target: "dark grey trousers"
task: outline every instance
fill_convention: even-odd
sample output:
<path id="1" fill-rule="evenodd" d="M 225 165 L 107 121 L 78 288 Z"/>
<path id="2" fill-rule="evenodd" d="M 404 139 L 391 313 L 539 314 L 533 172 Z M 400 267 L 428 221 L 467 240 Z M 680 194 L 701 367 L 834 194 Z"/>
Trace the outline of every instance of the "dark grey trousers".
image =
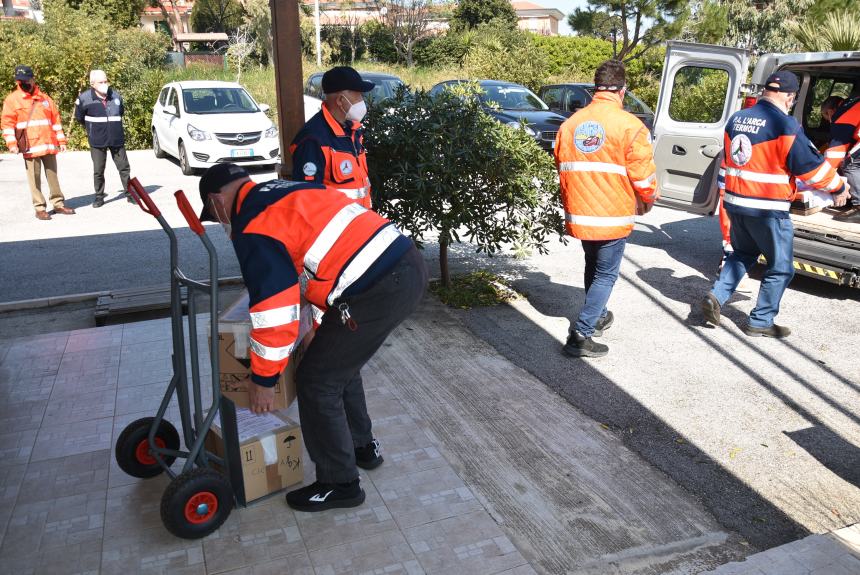
<path id="1" fill-rule="evenodd" d="M 337 301 L 326 313 L 312 341 L 298 367 L 296 375 L 298 400 L 303 438 L 309 454 L 316 467 L 316 480 L 325 483 L 346 483 L 358 478 L 354 449 L 372 441 L 372 424 L 367 410 L 360 370 L 379 348 L 390 333 L 416 309 L 426 289 L 428 276 L 423 257 L 413 246 L 390 271 L 364 292 Z M 341 314 L 337 306 L 345 302 L 357 327 L 354 332 L 341 322 Z"/>
<path id="2" fill-rule="evenodd" d="M 94 186 L 96 198 L 104 198 L 105 194 L 105 179 L 104 174 L 106 166 L 108 151 L 110 153 L 119 173 L 123 187 L 124 193 L 127 193 L 130 176 L 130 165 L 127 156 L 126 151 L 124 147 L 114 147 L 112 148 L 91 148 L 91 156 L 93 163 L 93 174 Z"/>

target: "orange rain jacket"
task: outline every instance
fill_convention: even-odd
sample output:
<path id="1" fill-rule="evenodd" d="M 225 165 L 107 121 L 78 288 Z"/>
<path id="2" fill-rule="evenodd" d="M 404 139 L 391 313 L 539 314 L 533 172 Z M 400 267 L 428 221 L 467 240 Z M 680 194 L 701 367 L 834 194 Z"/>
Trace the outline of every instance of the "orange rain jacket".
<path id="1" fill-rule="evenodd" d="M 632 232 L 636 211 L 637 196 L 648 205 L 658 199 L 656 176 L 650 133 L 641 121 L 633 115 L 623 110 L 621 97 L 617 93 L 601 91 L 596 93 L 591 103 L 566 120 L 560 129 L 555 148 L 555 157 L 560 176 L 561 191 L 568 235 L 584 240 L 608 240 L 626 237 Z"/>
<path id="2" fill-rule="evenodd" d="M 299 334 L 300 312 L 300 275 L 308 278 L 304 296 L 312 306 L 315 327 L 321 323 L 323 314 L 341 298 L 361 293 L 396 264 L 413 245 L 411 240 L 399 232 L 389 221 L 359 205 L 338 191 L 319 184 L 275 180 L 260 184 L 249 182 L 240 188 L 231 220 L 233 244 L 250 298 L 251 331 L 250 338 L 252 382 L 271 388 L 286 366 Z"/>
<path id="3" fill-rule="evenodd" d="M 320 111 L 308 121 L 292 142 L 290 149 L 293 159 L 293 172 L 292 179 L 296 181 L 317 182 L 336 189 L 366 208 L 371 209 L 370 183 L 366 153 L 363 143 L 364 130 L 359 122 L 349 122 L 346 126 L 339 124 L 323 103 Z"/>
<path id="4" fill-rule="evenodd" d="M 60 145 L 66 145 L 66 140 L 60 120 L 60 114 L 53 100 L 36 86 L 32 95 L 24 91 L 19 87 L 5 98 L 0 119 L 0 126 L 7 148 L 17 147 L 16 135 L 26 134 L 27 149 L 19 149 L 26 159 L 58 153 Z"/>

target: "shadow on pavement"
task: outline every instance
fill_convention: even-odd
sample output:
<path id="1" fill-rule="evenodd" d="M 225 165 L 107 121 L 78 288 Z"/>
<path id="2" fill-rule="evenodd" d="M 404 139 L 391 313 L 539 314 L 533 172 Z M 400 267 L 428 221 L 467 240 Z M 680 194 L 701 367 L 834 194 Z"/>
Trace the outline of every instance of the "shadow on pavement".
<path id="1" fill-rule="evenodd" d="M 794 431 L 785 431 L 784 434 L 792 439 L 795 443 L 806 451 L 827 468 L 847 482 L 860 488 L 860 448 L 840 436 L 824 425 L 816 425 L 805 429 Z"/>
<path id="2" fill-rule="evenodd" d="M 95 199 L 95 193 L 69 198 L 64 203 L 65 206 L 76 210 L 84 207 L 91 206 Z M 105 205 L 117 201 L 125 201 L 125 197 L 121 194 L 125 192 L 121 190 L 114 191 L 106 189 L 106 194 Z M 153 194 L 162 188 L 163 186 L 153 185 L 143 187 L 149 194 Z"/>

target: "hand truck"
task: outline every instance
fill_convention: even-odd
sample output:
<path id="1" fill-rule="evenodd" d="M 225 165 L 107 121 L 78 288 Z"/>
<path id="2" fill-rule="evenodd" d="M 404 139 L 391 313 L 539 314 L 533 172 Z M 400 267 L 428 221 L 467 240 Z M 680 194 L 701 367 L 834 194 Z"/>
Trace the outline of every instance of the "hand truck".
<path id="1" fill-rule="evenodd" d="M 132 178 L 127 189 L 143 211 L 155 217 L 168 236 L 170 244 L 170 306 L 173 350 L 172 357 L 173 374 L 155 417 L 146 417 L 130 423 L 118 437 L 115 447 L 115 456 L 120 468 L 129 475 L 140 478 L 152 478 L 164 472 L 172 479 L 163 494 L 160 507 L 161 518 L 168 531 L 181 538 L 196 539 L 212 533 L 227 519 L 235 504 L 245 506 L 244 484 L 239 464 L 235 404 L 220 394 L 218 336 L 218 261 L 216 251 L 188 200 L 181 189 L 174 194 L 178 205 L 191 230 L 199 237 L 209 255 L 209 281 L 197 281 L 189 278 L 180 270 L 177 237 L 137 178 Z M 201 389 L 196 320 L 198 294 L 208 295 L 211 327 L 210 350 L 212 402 L 204 418 Z M 225 445 L 222 458 L 204 448 L 204 438 L 218 415 Z M 180 436 L 175 427 L 163 418 L 175 392 L 186 450 L 180 450 Z M 193 401 L 193 414 L 190 406 L 182 300 L 183 289 L 187 296 L 187 319 L 191 374 L 190 384 Z M 178 457 L 186 461 L 178 473 L 170 468 Z M 213 468 L 213 464 L 221 470 L 226 470 L 227 476 Z"/>

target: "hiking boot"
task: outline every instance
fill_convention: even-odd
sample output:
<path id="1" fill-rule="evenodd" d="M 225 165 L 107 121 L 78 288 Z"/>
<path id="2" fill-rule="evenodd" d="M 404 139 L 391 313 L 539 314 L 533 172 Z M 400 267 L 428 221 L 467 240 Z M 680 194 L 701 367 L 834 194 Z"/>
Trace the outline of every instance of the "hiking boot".
<path id="1" fill-rule="evenodd" d="M 702 312 L 706 321 L 711 323 L 716 326 L 719 326 L 721 315 L 721 307 L 717 299 L 710 291 L 701 302 L 701 306 Z"/>
<path id="2" fill-rule="evenodd" d="M 577 331 L 569 335 L 567 342 L 563 348 L 564 353 L 573 357 L 601 357 L 607 355 L 609 349 L 606 345 L 596 342 L 590 337 L 586 337 Z"/>
<path id="3" fill-rule="evenodd" d="M 838 215 L 832 216 L 835 221 L 851 223 L 860 223 L 860 206 L 852 206 L 852 208 Z"/>
<path id="4" fill-rule="evenodd" d="M 365 492 L 360 486 L 358 478 L 348 483 L 327 483 L 315 482 L 308 486 L 287 493 L 286 498 L 287 504 L 295 510 L 307 512 L 316 512 L 336 508 L 349 508 L 361 505 L 365 500 Z"/>
<path id="5" fill-rule="evenodd" d="M 607 314 L 599 319 L 596 323 L 594 332 L 592 337 L 601 337 L 605 331 L 611 327 L 614 322 L 614 316 L 611 311 L 607 311 Z"/>
<path id="6" fill-rule="evenodd" d="M 380 466 L 384 460 L 380 453 L 378 440 L 374 439 L 369 443 L 362 447 L 355 448 L 355 453 L 356 465 L 361 468 L 367 470 L 371 470 Z"/>
<path id="7" fill-rule="evenodd" d="M 790 335 L 791 330 L 787 327 L 774 324 L 765 328 L 751 326 L 748 324 L 741 329 L 745 334 L 752 337 L 761 337 L 784 338 Z"/>

